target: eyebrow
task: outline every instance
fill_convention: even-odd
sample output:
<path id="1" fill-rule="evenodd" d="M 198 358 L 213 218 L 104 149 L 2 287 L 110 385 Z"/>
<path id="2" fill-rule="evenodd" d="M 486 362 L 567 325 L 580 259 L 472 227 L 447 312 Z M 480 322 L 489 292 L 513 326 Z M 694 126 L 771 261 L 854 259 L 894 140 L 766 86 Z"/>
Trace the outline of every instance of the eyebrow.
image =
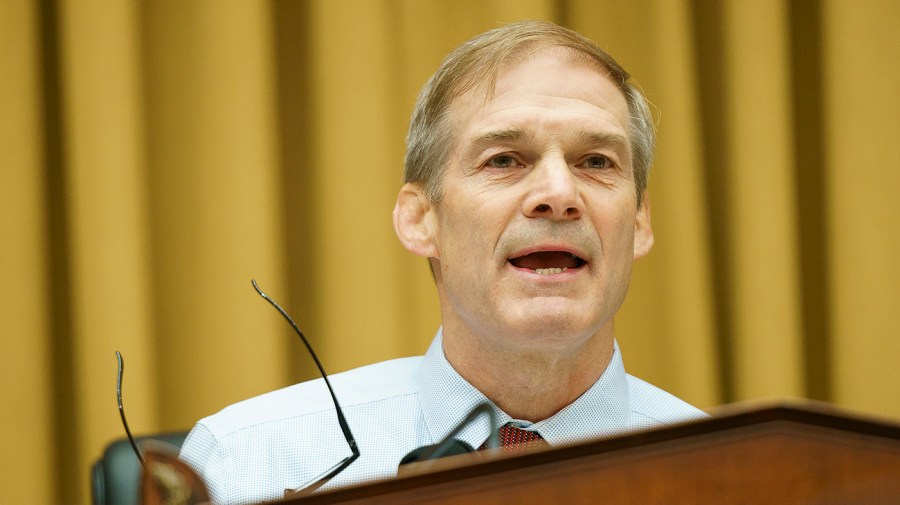
<path id="1" fill-rule="evenodd" d="M 526 132 L 524 130 L 517 128 L 508 128 L 510 129 L 496 130 L 487 132 L 476 137 L 470 142 L 470 146 L 474 147 L 499 142 L 515 142 L 520 140 L 527 136 Z"/>
<path id="2" fill-rule="evenodd" d="M 577 135 L 579 142 L 583 144 L 600 145 L 604 146 L 628 148 L 628 138 L 619 133 L 613 133 L 601 132 L 590 130 L 581 130 Z M 474 146 L 489 144 L 496 142 L 516 142 L 530 135 L 520 128 L 507 128 L 502 130 L 495 130 L 484 133 L 472 139 L 469 145 Z"/>
<path id="3" fill-rule="evenodd" d="M 621 149 L 628 153 L 629 143 L 628 139 L 625 135 L 618 133 L 614 133 L 591 131 L 584 130 L 578 133 L 578 137 L 584 144 L 608 147 L 615 149 Z"/>
<path id="4" fill-rule="evenodd" d="M 614 149 L 620 149 L 626 152 L 629 152 L 629 141 L 627 137 L 621 133 L 603 132 L 591 130 L 583 130 L 577 133 L 575 137 L 579 143 L 587 145 L 608 147 Z M 521 128 L 508 128 L 506 129 L 489 131 L 478 136 L 472 139 L 467 150 L 468 151 L 479 149 L 483 146 L 499 142 L 517 142 L 533 134 Z"/>

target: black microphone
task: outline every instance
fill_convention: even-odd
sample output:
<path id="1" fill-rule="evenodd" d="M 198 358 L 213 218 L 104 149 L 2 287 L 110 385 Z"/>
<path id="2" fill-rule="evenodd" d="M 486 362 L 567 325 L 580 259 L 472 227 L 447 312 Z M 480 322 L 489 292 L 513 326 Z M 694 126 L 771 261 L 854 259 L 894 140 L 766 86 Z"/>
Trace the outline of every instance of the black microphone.
<path id="1" fill-rule="evenodd" d="M 468 415 L 451 430 L 439 443 L 423 446 L 415 449 L 406 454 L 399 463 L 398 467 L 411 463 L 437 459 L 442 457 L 475 452 L 474 448 L 466 442 L 453 438 L 477 417 L 483 413 L 488 415 L 490 424 L 490 434 L 485 447 L 491 449 L 499 446 L 498 436 L 497 417 L 495 411 L 489 403 L 483 402 L 471 410 Z"/>

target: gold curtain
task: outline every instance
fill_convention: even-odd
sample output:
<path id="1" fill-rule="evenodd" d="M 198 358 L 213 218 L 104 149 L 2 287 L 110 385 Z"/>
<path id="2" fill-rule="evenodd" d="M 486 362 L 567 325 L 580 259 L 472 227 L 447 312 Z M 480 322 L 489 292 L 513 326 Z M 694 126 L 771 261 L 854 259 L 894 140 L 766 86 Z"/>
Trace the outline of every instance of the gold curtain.
<path id="1" fill-rule="evenodd" d="M 446 53 L 465 39 L 508 20 L 543 17 L 571 27 L 600 42 L 630 70 L 657 108 L 660 141 L 650 187 L 657 244 L 649 257 L 640 261 L 616 331 L 630 371 L 702 407 L 760 397 L 809 397 L 880 415 L 900 417 L 899 339 L 900 253 L 897 219 L 900 213 L 900 152 L 892 145 L 900 124 L 897 90 L 900 4 L 892 0 L 631 1 L 611 0 L 403 0 L 213 1 L 0 1 L 0 270 L 0 325 L 5 351 L 0 373 L 3 501 L 43 503 L 88 502 L 88 467 L 108 442 L 122 435 L 113 396 L 116 349 L 128 359 L 124 396 L 134 432 L 187 429 L 198 419 L 238 400 L 314 376 L 311 363 L 280 317 L 252 292 L 251 277 L 295 315 L 331 373 L 379 360 L 422 353 L 440 321 L 434 291 L 425 261 L 408 255 L 394 238 L 389 216 L 400 180 L 405 128 L 416 92 Z"/>

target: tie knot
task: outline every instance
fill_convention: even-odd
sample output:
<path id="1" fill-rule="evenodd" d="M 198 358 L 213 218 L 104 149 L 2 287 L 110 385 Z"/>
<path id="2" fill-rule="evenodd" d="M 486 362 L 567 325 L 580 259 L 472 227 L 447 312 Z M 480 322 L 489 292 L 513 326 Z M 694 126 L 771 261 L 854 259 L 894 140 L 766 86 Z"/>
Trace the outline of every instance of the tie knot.
<path id="1" fill-rule="evenodd" d="M 509 425 L 506 425 L 500 428 L 499 433 L 500 445 L 506 447 L 532 443 L 538 441 L 544 441 L 540 434 L 535 431 L 529 431 Z"/>
<path id="2" fill-rule="evenodd" d="M 499 429 L 499 443 L 505 453 L 518 453 L 540 447 L 547 446 L 546 442 L 539 433 L 522 429 L 509 425 L 505 425 Z M 479 449 L 485 449 L 484 445 Z"/>

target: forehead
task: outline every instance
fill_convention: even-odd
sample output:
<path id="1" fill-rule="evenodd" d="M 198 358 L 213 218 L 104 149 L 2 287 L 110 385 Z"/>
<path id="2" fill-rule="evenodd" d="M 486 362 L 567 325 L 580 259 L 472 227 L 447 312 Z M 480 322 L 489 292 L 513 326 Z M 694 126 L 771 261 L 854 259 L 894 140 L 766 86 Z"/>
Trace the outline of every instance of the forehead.
<path id="1" fill-rule="evenodd" d="M 511 58 L 499 66 L 495 79 L 482 86 L 476 86 L 456 98 L 449 111 L 457 143 L 466 141 L 466 137 L 475 130 L 508 127 L 510 121 L 518 123 L 516 127 L 525 128 L 547 122 L 554 118 L 561 121 L 573 121 L 595 126 L 610 133 L 626 135 L 630 119 L 629 109 L 623 93 L 608 75 L 608 71 L 597 61 L 568 49 L 560 48 L 546 48 L 533 53 Z"/>

